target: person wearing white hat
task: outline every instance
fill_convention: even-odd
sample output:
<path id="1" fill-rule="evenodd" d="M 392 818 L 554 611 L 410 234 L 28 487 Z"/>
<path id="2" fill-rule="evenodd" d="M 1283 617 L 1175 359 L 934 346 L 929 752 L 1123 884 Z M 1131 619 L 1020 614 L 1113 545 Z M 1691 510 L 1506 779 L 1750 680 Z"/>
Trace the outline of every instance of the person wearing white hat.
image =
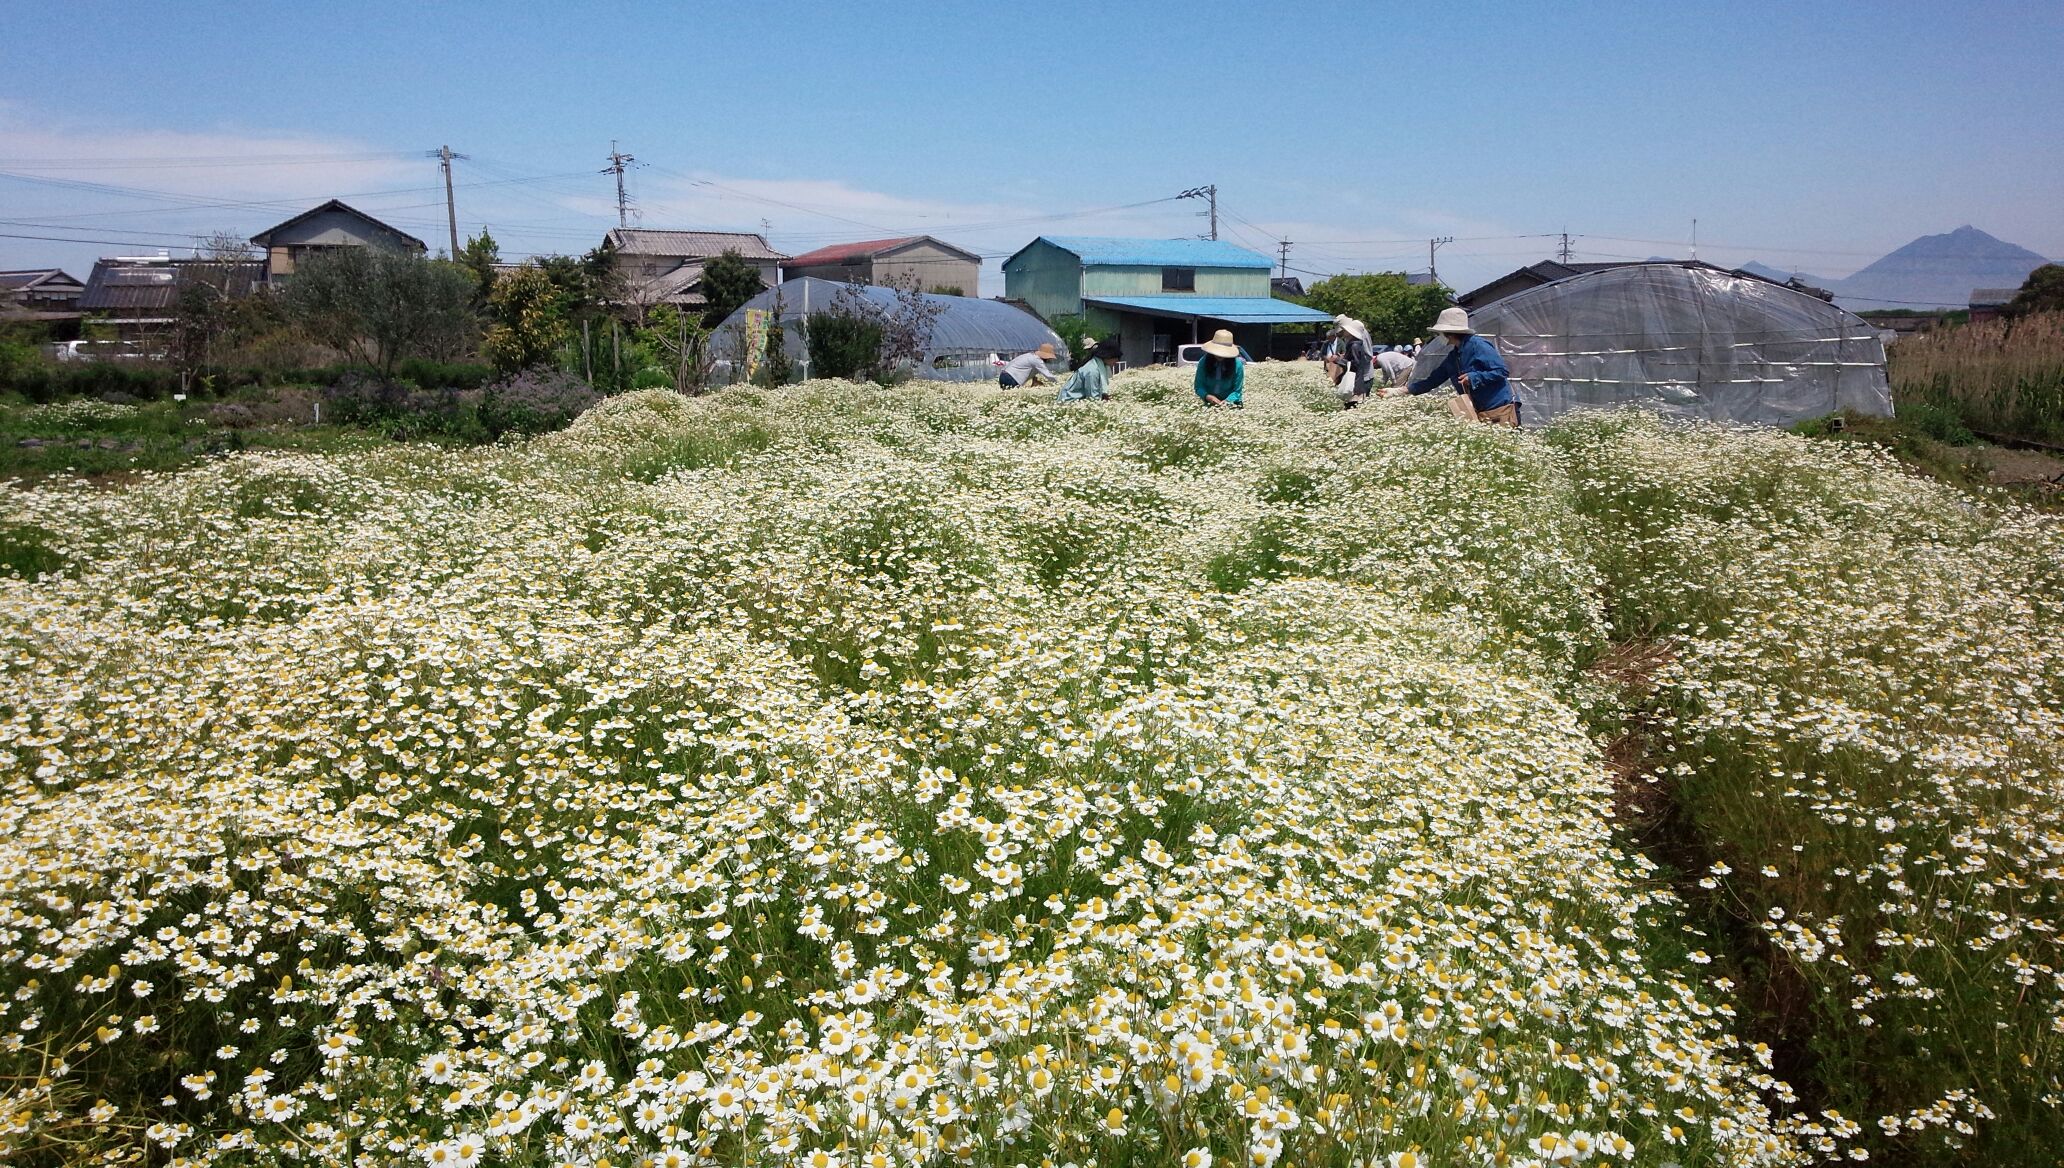
<path id="1" fill-rule="evenodd" d="M 1349 409 L 1366 399 L 1373 386 L 1373 367 L 1372 344 L 1366 326 L 1358 320 L 1341 314 L 1335 317 L 1335 324 L 1341 330 L 1344 341 L 1341 360 L 1348 376 L 1343 376 L 1338 387 Z"/>
<path id="2" fill-rule="evenodd" d="M 1017 388 L 1039 379 L 1052 383 L 1055 379 L 1046 362 L 1056 359 L 1057 354 L 1054 346 L 1048 343 L 1040 345 L 1036 351 L 1022 354 L 1007 363 L 999 375 L 999 385 L 1005 389 Z"/>
<path id="3" fill-rule="evenodd" d="M 1201 402 L 1207 407 L 1222 406 L 1241 408 L 1245 359 L 1230 330 L 1220 329 L 1215 332 L 1211 340 L 1201 346 L 1204 356 L 1197 364 L 1194 379 L 1194 389 Z"/>
<path id="4" fill-rule="evenodd" d="M 1087 357 L 1057 394 L 1058 402 L 1109 400 L 1109 366 L 1119 358 L 1120 350 L 1117 340 L 1096 341 L 1092 338 L 1084 338 L 1088 349 Z"/>
<path id="5" fill-rule="evenodd" d="M 1478 421 L 1507 426 L 1519 425 L 1518 405 L 1508 382 L 1509 369 L 1492 342 L 1474 332 L 1464 308 L 1452 307 L 1443 310 L 1432 329 L 1450 345 L 1449 351 L 1428 376 L 1412 381 L 1406 389 L 1386 391 L 1391 397 L 1406 393 L 1418 396 L 1452 380 L 1459 392 L 1467 393 Z"/>

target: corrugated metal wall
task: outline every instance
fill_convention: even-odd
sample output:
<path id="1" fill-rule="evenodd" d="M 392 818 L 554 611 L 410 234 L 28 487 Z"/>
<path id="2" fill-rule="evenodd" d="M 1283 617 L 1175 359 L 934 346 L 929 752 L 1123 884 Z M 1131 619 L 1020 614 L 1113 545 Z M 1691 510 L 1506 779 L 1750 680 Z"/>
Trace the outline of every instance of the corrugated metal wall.
<path id="1" fill-rule="evenodd" d="M 1201 296 L 1266 298 L 1270 296 L 1269 271 L 1265 269 L 1196 268 L 1193 292 L 1179 293 L 1163 290 L 1163 268 L 1156 266 L 1099 266 L 1087 270 L 1083 275 L 1082 296 L 1098 297 L 1152 296 L 1191 294 Z"/>
<path id="2" fill-rule="evenodd" d="M 1022 300 L 1049 321 L 1058 316 L 1080 313 L 1082 307 L 1082 271 L 1079 259 L 1072 254 L 1040 241 L 1035 242 L 1005 266 L 1005 294 L 1007 299 Z"/>
<path id="3" fill-rule="evenodd" d="M 958 288 L 961 295 L 974 296 L 979 294 L 979 264 L 925 242 L 912 246 L 876 260 L 873 266 L 873 283 L 885 283 L 892 279 L 915 278 L 920 289 L 927 291 L 943 287 Z"/>

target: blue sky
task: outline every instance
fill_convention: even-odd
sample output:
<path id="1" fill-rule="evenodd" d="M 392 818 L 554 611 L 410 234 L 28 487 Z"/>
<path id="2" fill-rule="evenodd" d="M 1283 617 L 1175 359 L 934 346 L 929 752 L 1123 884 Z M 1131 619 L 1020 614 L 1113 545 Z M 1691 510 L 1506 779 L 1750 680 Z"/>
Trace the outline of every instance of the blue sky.
<path id="1" fill-rule="evenodd" d="M 2050 256 L 2064 256 L 2064 3 L 1970 3 L 1173 4 L 635 3 L 113 3 L 12 0 L 0 9 L 0 177 L 0 207 L 0 269 L 61 263 L 82 277 L 96 255 L 190 245 L 193 234 L 256 230 L 336 194 L 438 245 L 445 237 L 437 166 L 422 153 L 445 142 L 473 157 L 457 166 L 461 234 L 489 226 L 508 254 L 586 250 L 616 221 L 605 160 L 612 137 L 641 161 L 631 180 L 645 226 L 759 230 L 790 253 L 846 239 L 924 231 L 999 257 L 1040 233 L 1176 235 L 1203 231 L 1194 200 L 1107 211 L 1216 182 L 1225 237 L 1269 251 L 1286 235 L 1303 274 L 1425 267 L 1428 236 L 1456 236 L 1439 254 L 1442 278 L 1464 288 L 1552 252 L 1565 229 L 1581 259 L 1685 254 L 1696 217 L 1702 258 L 1842 275 L 1912 238 L 1969 223 Z"/>

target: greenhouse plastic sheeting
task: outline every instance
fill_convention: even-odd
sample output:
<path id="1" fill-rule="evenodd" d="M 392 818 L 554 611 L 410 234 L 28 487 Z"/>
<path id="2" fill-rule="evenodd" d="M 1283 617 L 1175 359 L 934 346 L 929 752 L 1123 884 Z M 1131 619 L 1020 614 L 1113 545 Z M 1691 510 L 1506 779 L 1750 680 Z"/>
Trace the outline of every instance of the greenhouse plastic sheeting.
<path id="1" fill-rule="evenodd" d="M 993 381 L 997 375 L 989 360 L 992 353 L 1006 359 L 1050 343 L 1063 357 L 1049 365 L 1058 371 L 1066 366 L 1067 345 L 1038 317 L 1003 301 L 926 293 L 923 300 L 939 309 L 921 367 L 911 369 L 912 376 L 930 380 Z M 743 366 L 757 363 L 757 357 L 747 360 L 748 341 L 770 320 L 779 296 L 785 348 L 800 380 L 808 378 L 807 324 L 809 317 L 832 311 L 835 300 L 849 290 L 866 298 L 878 311 L 891 310 L 897 293 L 892 289 L 805 277 L 789 280 L 752 298 L 727 318 L 712 335 L 712 351 L 727 367 L 719 371 L 719 379 L 745 380 L 750 374 Z"/>
<path id="2" fill-rule="evenodd" d="M 1842 308 L 1794 288 L 1710 268 L 1645 263 L 1581 274 L 1514 294 L 1471 313 L 1471 326 L 1495 343 L 1507 363 L 1526 425 L 1541 424 L 1571 410 L 1639 405 L 1671 416 L 1780 426 L 1846 409 L 1881 417 L 1892 413 L 1882 342 L 1873 326 Z M 1437 337 L 1420 355 L 1413 377 L 1427 377 L 1449 349 Z"/>

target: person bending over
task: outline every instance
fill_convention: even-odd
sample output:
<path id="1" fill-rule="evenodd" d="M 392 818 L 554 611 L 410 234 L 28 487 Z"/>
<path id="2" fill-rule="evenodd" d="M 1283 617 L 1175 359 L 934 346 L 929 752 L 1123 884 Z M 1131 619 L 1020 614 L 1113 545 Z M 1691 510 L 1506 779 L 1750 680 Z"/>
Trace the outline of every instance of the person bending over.
<path id="1" fill-rule="evenodd" d="M 1056 381 L 1046 362 L 1054 360 L 1056 356 L 1055 347 L 1049 343 L 1040 345 L 1036 351 L 1021 354 L 1006 364 L 999 374 L 999 385 L 1005 389 L 1012 389 L 1039 381 L 1050 383 Z"/>
<path id="2" fill-rule="evenodd" d="M 1450 381 L 1468 395 L 1478 422 L 1516 427 L 1519 423 L 1518 405 L 1508 382 L 1508 367 L 1492 343 L 1472 330 L 1465 309 L 1450 307 L 1441 313 L 1433 329 L 1451 344 L 1449 353 L 1427 377 L 1411 382 L 1406 389 L 1386 391 L 1391 396 L 1422 394 Z"/>
<path id="3" fill-rule="evenodd" d="M 1226 406 L 1241 408 L 1245 363 L 1240 349 L 1229 330 L 1216 330 L 1211 341 L 1201 345 L 1205 357 L 1197 363 L 1194 381 L 1195 392 L 1206 407 Z"/>

